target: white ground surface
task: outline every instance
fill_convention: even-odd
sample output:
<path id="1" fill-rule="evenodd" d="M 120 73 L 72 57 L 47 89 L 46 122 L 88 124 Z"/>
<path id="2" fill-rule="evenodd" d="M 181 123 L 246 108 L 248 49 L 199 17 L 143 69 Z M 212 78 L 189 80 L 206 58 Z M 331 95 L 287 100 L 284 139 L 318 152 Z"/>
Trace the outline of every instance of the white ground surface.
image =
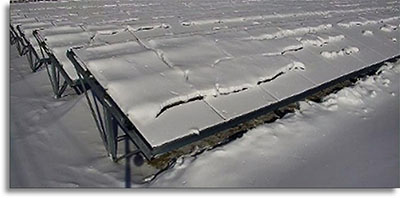
<path id="1" fill-rule="evenodd" d="M 152 182 L 145 184 L 133 184 L 133 187 L 298 187 L 399 187 L 399 84 L 400 62 L 383 68 L 382 73 L 360 81 L 353 87 L 347 88 L 326 97 L 322 104 L 301 102 L 301 110 L 293 114 L 289 114 L 273 123 L 260 126 L 248 132 L 242 137 L 225 145 L 192 157 L 188 156 L 180 158 L 174 166 L 157 176 Z M 45 70 L 34 73 L 30 72 L 25 58 L 19 58 L 13 45 L 10 50 L 10 186 L 18 187 L 123 187 L 125 182 L 125 165 L 113 163 L 107 156 L 100 138 L 92 120 L 83 97 L 72 94 L 61 99 L 53 99 Z M 136 167 L 131 164 L 133 183 L 136 177 L 147 170 L 143 167 Z"/>

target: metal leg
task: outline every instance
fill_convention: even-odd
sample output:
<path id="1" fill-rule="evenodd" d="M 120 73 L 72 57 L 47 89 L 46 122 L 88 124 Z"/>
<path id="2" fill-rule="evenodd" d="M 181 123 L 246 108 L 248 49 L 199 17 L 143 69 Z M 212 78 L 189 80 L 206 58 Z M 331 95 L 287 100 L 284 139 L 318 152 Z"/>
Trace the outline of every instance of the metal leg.
<path id="1" fill-rule="evenodd" d="M 21 56 L 25 55 L 31 50 L 28 48 L 31 48 L 27 45 L 22 44 Z"/>
<path id="2" fill-rule="evenodd" d="M 10 44 L 13 45 L 17 43 L 18 41 L 17 37 L 15 35 L 11 30 L 10 32 Z"/>
<path id="3" fill-rule="evenodd" d="M 128 122 L 128 120 L 115 103 L 106 93 L 89 72 L 83 69 L 74 57 L 74 54 L 72 50 L 67 50 L 67 56 L 74 66 L 77 72 L 78 78 L 78 82 L 80 83 L 80 87 L 87 100 L 91 113 L 102 139 L 104 144 L 110 155 L 112 155 L 114 162 L 117 162 L 122 159 L 128 158 L 128 160 L 134 155 L 140 153 L 140 158 L 142 156 L 148 160 L 152 159 L 152 151 L 147 144 L 144 143 L 139 135 L 136 127 Z M 117 143 L 122 140 L 129 141 L 135 145 L 136 149 L 133 151 L 126 151 L 125 155 L 117 157 Z M 98 112 L 98 106 L 100 105 L 105 108 L 103 113 L 104 117 L 108 117 L 103 120 Z M 118 132 L 117 128 L 122 130 L 124 135 L 119 137 L 117 136 Z M 90 97 L 87 91 L 90 87 L 93 98 Z M 108 123 L 103 125 L 102 120 Z"/>
<path id="4" fill-rule="evenodd" d="M 23 47 L 21 43 L 21 39 L 19 37 L 16 42 L 16 47 L 19 55 L 22 56 L 22 51 Z"/>
<path id="5" fill-rule="evenodd" d="M 75 83 L 68 75 L 60 63 L 57 59 L 48 48 L 44 40 L 38 33 L 36 29 L 33 34 L 36 40 L 39 45 L 39 52 L 38 52 L 36 52 L 32 45 L 29 45 L 30 50 L 28 54 L 28 59 L 30 62 L 32 70 L 35 71 L 44 64 L 46 67 L 47 72 L 55 97 L 58 98 L 62 97 L 63 94 L 68 86 L 71 86 L 75 90 L 77 94 L 82 93 L 80 89 L 75 87 Z M 38 53 L 40 53 L 41 57 L 40 59 Z"/>
<path id="6" fill-rule="evenodd" d="M 141 151 L 137 150 L 130 152 L 129 148 L 125 155 L 118 158 L 117 159 L 118 142 L 125 139 L 125 143 L 131 140 L 126 136 L 118 137 L 118 127 L 119 125 L 116 119 L 112 114 L 110 110 L 107 106 L 102 106 L 104 111 L 100 112 L 100 107 L 97 100 L 98 100 L 97 96 L 92 91 L 92 97 L 90 97 L 87 91 L 82 75 L 78 72 L 78 77 L 85 96 L 87 100 L 93 118 L 103 141 L 103 143 L 109 155 L 112 157 L 113 161 L 117 162 L 122 159 L 127 158 L 127 161 L 133 155 L 138 153 Z"/>
<path id="7" fill-rule="evenodd" d="M 125 183 L 125 187 L 127 188 L 131 188 L 131 178 L 130 155 L 128 155 L 130 152 L 129 138 L 126 137 L 125 140 L 125 148 L 126 158 L 125 163 L 126 169 L 125 176 L 126 174 Z"/>
<path id="8" fill-rule="evenodd" d="M 34 61 L 33 58 L 33 53 L 30 49 L 29 52 L 27 54 L 27 59 L 29 63 L 31 69 L 33 70 Z"/>
<path id="9" fill-rule="evenodd" d="M 59 63 L 55 61 L 51 58 L 50 57 L 50 62 L 49 64 L 47 59 L 45 59 L 38 64 L 45 64 L 49 79 L 50 82 L 54 93 L 56 98 L 60 98 L 66 89 L 68 85 L 68 82 L 64 79 L 62 75 L 60 75 L 60 71 L 57 64 Z"/>
<path id="10" fill-rule="evenodd" d="M 11 44 L 16 44 L 16 47 L 19 55 L 22 56 L 23 54 L 23 49 L 24 47 L 23 40 L 17 33 L 14 27 L 10 25 L 10 32 L 11 40 Z"/>
<path id="11" fill-rule="evenodd" d="M 59 79 L 57 74 L 57 72 L 58 74 L 57 69 L 54 62 L 52 62 L 50 66 L 50 74 L 51 82 L 53 82 L 52 84 L 53 90 L 55 94 L 55 95 L 58 99 L 60 97 L 58 93 L 59 87 Z"/>
<path id="12" fill-rule="evenodd" d="M 35 67 L 35 62 L 36 62 L 38 58 L 36 57 L 34 57 L 34 53 L 32 48 L 29 48 L 31 49 L 27 52 L 26 56 L 27 54 L 27 58 L 31 69 L 34 73 L 37 69 Z"/>
<path id="13" fill-rule="evenodd" d="M 49 61 L 49 59 L 44 58 L 40 58 L 35 50 L 32 46 L 29 46 L 27 53 L 26 52 L 27 59 L 29 63 L 30 67 L 33 72 L 35 72 L 43 65 L 44 61 Z"/>
<path id="14" fill-rule="evenodd" d="M 109 110 L 103 107 L 103 116 L 100 111 L 99 108 L 96 95 L 92 91 L 92 100 L 88 93 L 84 82 L 81 74 L 79 72 L 78 77 L 89 107 L 97 128 L 99 132 L 104 145 L 107 151 L 112 157 L 114 161 L 116 160 L 117 146 L 117 139 L 118 129 L 117 131 L 118 126 L 116 121 Z M 105 125 L 103 122 L 103 117 L 106 118 L 104 119 Z"/>
<path id="15" fill-rule="evenodd" d="M 118 126 L 117 122 L 110 112 L 107 108 L 108 107 L 103 107 L 104 111 L 105 129 L 106 139 L 108 148 L 107 148 L 109 155 L 111 155 L 112 158 L 115 162 L 117 158 L 117 147 L 118 143 L 117 140 L 118 130 Z"/>

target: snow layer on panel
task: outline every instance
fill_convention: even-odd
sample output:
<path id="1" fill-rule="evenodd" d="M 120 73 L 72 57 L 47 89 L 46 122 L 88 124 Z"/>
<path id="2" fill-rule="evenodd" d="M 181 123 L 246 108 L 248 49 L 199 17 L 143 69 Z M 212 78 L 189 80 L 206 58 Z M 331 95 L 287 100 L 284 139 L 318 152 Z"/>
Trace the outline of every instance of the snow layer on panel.
<path id="1" fill-rule="evenodd" d="M 343 45 L 332 45 L 323 47 L 320 52 L 320 56 L 322 56 L 326 61 L 331 63 L 335 65 L 335 67 L 340 69 L 343 73 L 347 73 L 361 69 L 364 65 L 365 63 L 361 60 L 352 55 L 360 52 L 360 48 L 356 46 L 351 46 L 346 43 L 343 43 Z"/>
<path id="2" fill-rule="evenodd" d="M 296 52 L 288 55 L 289 57 L 292 56 L 294 60 L 298 59 L 298 61 L 303 63 L 306 69 L 302 71 L 301 74 L 311 81 L 316 84 L 321 84 L 327 82 L 336 78 L 343 74 L 340 70 L 320 56 L 320 54 L 315 54 L 308 48 L 319 48 L 317 47 L 305 47 L 305 49 Z"/>
<path id="3" fill-rule="evenodd" d="M 37 42 L 33 42 L 34 40 L 34 38 L 32 34 L 34 30 L 44 29 L 53 27 L 54 25 L 52 23 L 48 22 L 36 22 L 38 23 L 33 23 L 25 24 L 21 26 L 21 30 L 25 33 L 25 36 L 32 44 Z"/>
<path id="4" fill-rule="evenodd" d="M 36 18 L 17 18 L 19 19 L 12 20 L 12 24 L 16 25 L 20 25 L 25 24 L 33 23 L 37 22 Z"/>
<path id="5" fill-rule="evenodd" d="M 128 116 L 134 124 L 140 127 L 143 133 L 158 123 L 160 118 L 167 120 L 178 118 L 168 118 L 169 112 L 179 111 L 184 105 L 187 112 L 196 101 L 209 97 L 223 97 L 232 94 L 239 96 L 238 100 L 248 97 L 248 93 L 260 93 L 258 86 L 271 80 L 281 75 L 285 76 L 285 72 L 302 68 L 302 63 L 294 62 L 282 55 L 265 56 L 257 55 L 250 57 L 229 57 L 225 60 L 220 58 L 225 57 L 223 53 L 214 53 L 219 51 L 211 40 L 204 37 L 179 38 L 175 39 L 169 39 L 149 40 L 150 48 L 138 40 L 124 43 L 102 44 L 76 50 L 79 57 L 85 62 L 86 66 Z M 261 102 L 266 100 L 260 100 L 255 106 L 245 104 L 249 109 L 238 109 L 231 112 L 230 120 L 234 114 L 239 115 L 265 106 Z M 186 60 L 185 56 L 179 56 L 179 52 L 192 52 L 196 46 L 200 47 L 198 53 Z M 191 130 L 184 130 L 175 132 L 181 137 L 189 135 Z M 185 129 L 202 128 L 206 126 L 191 124 L 191 127 L 185 125 Z M 265 93 L 261 97 L 271 102 L 275 99 Z M 215 109 L 222 112 L 217 99 Z M 186 117 L 180 116 L 181 123 L 186 123 Z M 201 61 L 196 57 L 207 57 L 206 61 Z M 186 42 L 193 42 L 197 45 L 183 44 Z M 244 94 L 238 93 L 247 89 L 250 90 Z M 212 111 L 215 116 L 220 117 L 216 112 Z M 191 116 L 197 116 L 196 112 Z M 212 109 L 209 105 L 207 109 Z M 161 142 L 156 142 L 155 146 Z"/>
<path id="6" fill-rule="evenodd" d="M 40 31 L 40 34 L 45 37 L 46 42 L 59 62 L 61 63 L 64 69 L 68 75 L 72 80 L 76 80 L 77 76 L 74 67 L 66 56 L 66 51 L 72 47 L 93 46 L 101 45 L 105 44 L 122 43 L 125 45 L 129 45 L 128 41 L 132 41 L 137 39 L 128 31 L 123 29 L 114 29 L 110 30 L 110 28 L 115 28 L 115 26 L 96 27 L 92 26 L 88 29 L 94 29 L 99 31 L 94 32 L 90 32 L 86 31 L 81 27 L 75 26 L 60 26 Z M 122 52 L 115 49 L 114 47 L 113 54 L 121 54 Z M 86 56 L 90 56 L 90 54 L 86 54 Z M 125 50 L 130 48 L 124 48 Z M 111 54 L 110 57 L 114 55 Z M 93 53 L 96 54 L 97 52 Z"/>
<path id="7" fill-rule="evenodd" d="M 197 91 L 184 82 L 184 74 L 179 70 L 171 69 L 161 61 L 155 52 L 147 49 L 137 43 L 131 42 L 126 43 L 120 43 L 109 45 L 90 47 L 84 50 L 76 50 L 76 52 L 86 64 L 86 66 L 107 91 L 126 113 L 130 115 L 144 125 L 146 123 L 155 119 L 161 112 L 164 106 L 182 101 L 186 101 L 198 95 Z M 96 55 L 105 56 L 105 58 L 95 58 Z M 115 51 L 121 52 L 118 54 L 109 55 Z"/>
<path id="8" fill-rule="evenodd" d="M 66 25 L 64 26 L 56 26 L 52 28 L 47 28 L 43 30 L 40 30 L 40 34 L 43 36 L 49 36 L 61 34 L 69 34 L 80 33 L 84 31 L 81 26 L 72 26 Z"/>
<path id="9" fill-rule="evenodd" d="M 382 55 L 382 54 L 375 50 L 371 47 L 364 44 L 351 39 L 352 38 L 345 37 L 345 39 L 335 42 L 332 44 L 338 47 L 343 49 L 342 51 L 346 54 L 348 54 L 358 59 L 365 64 L 360 67 L 360 69 L 365 67 L 368 66 L 376 64 L 383 61 L 384 60 L 390 58 L 390 57 Z"/>
<path id="10" fill-rule="evenodd" d="M 53 55 L 57 58 L 58 62 L 59 62 L 65 71 L 72 80 L 78 79 L 78 78 L 77 74 L 73 65 L 66 56 L 66 51 L 70 48 L 68 47 L 63 46 L 61 47 L 56 47 L 52 48 Z"/>
<path id="11" fill-rule="evenodd" d="M 168 111 L 167 111 L 151 123 L 142 124 L 139 119 L 137 123 L 137 127 L 141 133 L 150 143 L 154 147 L 160 146 L 166 143 L 188 136 L 195 135 L 199 135 L 201 131 L 205 129 L 223 122 L 223 119 L 208 105 L 202 100 L 198 100 L 190 103 L 181 105 Z M 135 116 L 132 116 L 135 122 Z"/>
<path id="12" fill-rule="evenodd" d="M 336 29 L 332 27 L 330 31 L 325 31 L 308 34 L 297 38 L 304 46 L 304 48 L 309 50 L 317 55 L 316 59 L 322 58 L 333 66 L 345 73 L 363 68 L 363 67 L 368 66 L 375 64 L 384 60 L 385 56 L 384 56 L 373 50 L 368 46 L 363 45 L 363 44 L 352 39 L 345 35 L 341 32 L 336 30 Z M 351 57 L 358 59 L 365 64 L 358 65 L 357 63 L 358 61 L 351 60 Z M 297 52 L 292 54 L 296 56 Z M 317 78 L 317 75 L 313 76 Z"/>
<path id="13" fill-rule="evenodd" d="M 216 46 L 231 56 L 237 57 L 238 56 L 247 56 L 257 54 L 272 55 L 283 54 L 287 52 L 287 51 L 296 50 L 302 47 L 301 43 L 292 38 L 274 38 L 266 40 L 260 39 L 255 39 L 246 32 L 242 31 L 240 32 L 236 32 L 222 33 L 209 36 L 214 39 L 216 43 Z"/>
<path id="14" fill-rule="evenodd" d="M 253 88 L 244 90 L 239 92 L 226 95 L 221 95 L 217 97 L 211 96 L 205 98 L 205 101 L 211 106 L 218 111 L 218 113 L 228 120 L 236 117 L 259 109 L 273 103 L 278 101 L 259 87 L 255 87 Z"/>
<path id="15" fill-rule="evenodd" d="M 200 90 L 215 89 L 215 91 L 212 91 L 213 95 L 226 95 L 235 92 L 254 87 L 266 82 L 274 79 L 276 76 L 284 74 L 285 71 L 296 69 L 301 69 L 296 66 L 301 66 L 301 63 L 294 62 L 282 55 L 267 56 L 257 55 L 249 56 L 237 57 L 222 59 L 211 67 L 200 67 L 190 70 L 187 75 L 187 82 L 193 85 L 196 89 Z"/>
<path id="16" fill-rule="evenodd" d="M 201 36 L 192 36 L 188 37 L 180 37 L 168 39 L 154 39 L 149 41 L 150 47 L 156 50 L 169 66 L 172 67 L 176 66 L 182 69 L 189 69 L 198 66 L 206 66 L 211 65 L 217 60 L 222 58 L 226 56 L 222 51 L 218 49 L 212 41 Z"/>
<path id="17" fill-rule="evenodd" d="M 350 38 L 363 44 L 364 45 L 369 47 L 379 53 L 387 57 L 392 57 L 398 54 L 399 50 L 399 48 L 400 47 L 387 44 L 387 38 L 376 38 L 380 35 L 379 34 L 375 35 L 374 36 L 372 30 L 371 33 L 365 32 L 369 29 L 363 26 L 358 26 L 344 27 L 338 26 L 338 29 L 344 33 L 344 34 Z M 369 35 L 367 34 L 371 35 L 372 32 L 372 36 L 367 36 Z"/>
<path id="18" fill-rule="evenodd" d="M 360 69 L 365 63 L 352 55 L 360 52 L 360 46 L 356 45 L 351 45 L 347 42 L 343 42 L 341 39 L 334 42 L 329 43 L 325 45 L 314 47 L 310 46 L 305 48 L 316 54 L 316 58 L 322 58 L 326 62 L 327 62 L 331 65 L 337 70 L 341 71 L 343 74 Z M 378 54 L 374 54 L 375 57 Z M 293 54 L 296 55 L 296 53 Z"/>
<path id="19" fill-rule="evenodd" d="M 121 28 L 122 27 L 116 24 L 109 24 L 101 25 L 97 25 L 87 24 L 89 25 L 85 25 L 82 27 L 86 30 L 84 31 L 93 32 L 108 30 L 117 30 Z"/>
<path id="20" fill-rule="evenodd" d="M 80 33 L 58 34 L 54 35 L 46 36 L 46 42 L 50 49 L 55 47 L 70 46 L 72 46 L 70 47 L 78 45 L 88 44 L 92 36 L 90 33 L 86 32 L 82 32 Z"/>
<path id="21" fill-rule="evenodd" d="M 311 87 L 316 86 L 309 80 L 300 75 L 300 71 L 288 71 L 284 76 L 276 78 L 276 79 L 267 83 L 261 85 L 261 89 L 262 88 L 270 94 L 279 100 L 282 100 L 303 92 L 308 89 L 313 88 Z"/>

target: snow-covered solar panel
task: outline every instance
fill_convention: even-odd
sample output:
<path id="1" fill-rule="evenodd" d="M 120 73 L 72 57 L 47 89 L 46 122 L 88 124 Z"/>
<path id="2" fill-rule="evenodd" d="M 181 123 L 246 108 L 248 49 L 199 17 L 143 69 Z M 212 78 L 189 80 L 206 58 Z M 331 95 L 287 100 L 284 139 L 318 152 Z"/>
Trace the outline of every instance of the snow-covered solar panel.
<path id="1" fill-rule="evenodd" d="M 188 137 L 200 135 L 203 131 L 313 89 L 344 76 L 400 55 L 399 4 L 394 1 L 351 1 L 341 0 L 331 4 L 329 0 L 301 1 L 282 0 L 278 1 L 230 1 L 226 0 L 180 1 L 123 1 L 66 1 L 47 3 L 18 4 L 12 5 L 11 18 L 13 24 L 20 24 L 26 31 L 38 26 L 42 36 L 73 79 L 77 78 L 72 65 L 64 54 L 68 48 L 79 46 L 73 50 L 83 67 L 90 72 L 139 132 L 152 150 L 175 142 L 183 141 Z"/>

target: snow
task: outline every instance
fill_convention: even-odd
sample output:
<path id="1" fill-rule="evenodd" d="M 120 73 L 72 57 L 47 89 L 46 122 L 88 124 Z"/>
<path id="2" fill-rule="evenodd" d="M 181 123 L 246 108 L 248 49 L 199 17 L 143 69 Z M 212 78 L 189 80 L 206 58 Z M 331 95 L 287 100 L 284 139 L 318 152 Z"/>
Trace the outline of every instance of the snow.
<path id="1" fill-rule="evenodd" d="M 12 4 L 11 9 L 11 24 L 21 26 L 29 41 L 37 48 L 31 32 L 36 28 L 72 80 L 76 80 L 77 76 L 71 63 L 66 56 L 66 50 L 72 49 L 85 67 L 102 86 L 154 150 L 172 142 L 178 142 L 190 137 L 200 135 L 209 128 L 304 92 L 340 77 L 400 55 L 400 48 L 398 44 L 400 19 L 397 15 L 399 10 L 398 5 L 383 1 L 358 1 L 355 5 L 343 0 L 332 5 L 322 1 L 285 1 L 275 2 L 253 1 L 200 1 L 192 2 L 172 1 L 167 3 L 156 1 L 134 2 L 123 0 L 118 2 L 100 1 L 79 1 L 43 2 L 24 4 Z M 15 95 L 26 94 L 28 81 L 41 85 L 40 90 L 45 89 L 43 72 L 25 79 L 24 74 L 15 76 Z M 340 93 L 335 103 L 362 105 L 361 94 L 341 93 L 345 96 L 340 100 Z M 43 111 L 32 109 L 32 120 L 39 119 L 33 115 L 48 112 L 46 105 Z M 23 124 L 15 126 L 27 131 L 42 131 Z M 62 101 L 66 104 L 79 97 L 67 94 Z M 69 115 L 70 110 L 61 110 L 60 119 Z M 378 90 L 373 90 L 368 96 L 378 98 Z M 15 107 L 14 111 L 23 113 L 23 108 Z M 31 98 L 45 98 L 42 94 Z M 239 182 L 231 185 L 247 185 Z M 235 175 L 229 175 L 236 181 Z"/>
<path id="2" fill-rule="evenodd" d="M 321 54 L 323 57 L 333 59 L 339 56 L 343 56 L 350 55 L 354 53 L 356 53 L 360 51 L 359 48 L 350 46 L 350 47 L 343 48 L 338 51 L 325 51 L 321 52 Z"/>
<path id="3" fill-rule="evenodd" d="M 325 97 L 323 103 L 305 102 L 300 102 L 300 110 L 273 123 L 264 125 L 249 131 L 240 138 L 226 145 L 214 149 L 193 157 L 183 157 L 173 167 L 162 174 L 159 179 L 152 182 L 150 186 L 175 187 L 338 187 L 395 187 L 399 185 L 398 173 L 399 115 L 398 107 L 399 73 L 400 66 L 398 61 L 392 69 L 392 64 L 382 70 L 382 74 L 358 81 L 354 87 L 344 88 L 337 93 Z M 204 167 L 213 167 L 209 169 Z"/>
<path id="4" fill-rule="evenodd" d="M 99 135 L 91 118 L 83 96 L 70 96 L 57 100 L 51 96 L 51 87 L 46 79 L 47 75 L 45 69 L 35 73 L 31 73 L 26 59 L 18 56 L 14 46 L 10 46 L 10 53 L 10 126 L 10 186 L 15 187 L 66 187 L 89 186 L 93 187 L 123 186 L 123 166 L 113 163 L 107 156 Z"/>
<path id="5" fill-rule="evenodd" d="M 184 156 L 178 159 L 175 165 L 155 177 L 147 175 L 152 169 L 145 164 L 139 167 L 131 163 L 133 187 L 395 187 L 399 186 L 398 170 L 399 150 L 399 89 L 400 61 L 393 64 L 387 63 L 380 73 L 358 81 L 355 86 L 345 88 L 324 98 L 322 103 L 300 101 L 301 109 L 272 123 L 262 125 L 245 133 L 242 137 L 224 145 L 195 156 Z M 17 55 L 13 45 L 10 50 L 10 98 L 10 186 L 15 187 L 123 187 L 125 182 L 125 171 L 123 163 L 113 163 L 106 155 L 103 144 L 91 118 L 89 111 L 83 96 L 72 95 L 59 99 L 51 98 L 51 89 L 46 78 L 46 71 L 42 70 L 36 73 L 31 73 L 25 59 Z M 140 184 L 146 177 L 149 183 Z"/>
<path id="6" fill-rule="evenodd" d="M 226 95 L 248 89 L 252 89 L 258 85 L 269 94 L 280 100 L 300 93 L 319 84 L 358 70 L 381 61 L 396 54 L 396 50 L 387 50 L 388 45 L 377 45 L 383 49 L 365 46 L 374 46 L 375 42 L 367 41 L 363 39 L 359 42 L 354 42 L 352 38 L 357 36 L 348 36 L 348 30 L 326 30 L 333 29 L 332 25 L 320 25 L 315 28 L 288 30 L 280 30 L 271 37 L 254 38 L 248 36 L 248 32 L 218 33 L 208 36 L 202 36 L 198 35 L 148 39 L 141 41 L 132 31 L 132 44 L 124 43 L 128 48 L 121 53 L 115 50 L 119 43 L 77 49 L 76 52 L 82 61 L 87 63 L 87 67 L 107 90 L 123 111 L 127 112 L 131 120 L 154 147 L 159 146 L 175 139 L 164 134 L 165 139 L 158 142 L 151 141 L 168 131 L 167 127 L 158 132 L 153 132 L 152 123 L 166 125 L 166 121 L 181 120 L 171 125 L 176 126 L 183 122 L 191 123 L 185 120 L 187 114 L 170 114 L 179 117 L 168 119 L 164 122 L 157 118 L 161 113 L 176 108 L 185 109 L 180 105 L 172 105 L 176 103 L 185 103 L 190 106 L 189 100 L 201 96 L 206 98 L 212 96 Z M 149 75 L 148 81 L 146 77 L 135 78 L 127 74 L 127 70 L 123 70 L 126 59 L 125 55 L 134 59 L 142 59 L 142 52 L 153 54 L 154 59 L 160 59 L 156 65 L 165 65 L 150 70 L 159 72 L 160 76 Z M 301 36 L 306 34 L 311 31 L 319 38 L 326 38 L 322 46 L 305 46 L 300 42 L 290 36 Z M 315 51 L 309 61 L 317 61 L 321 59 L 331 65 L 332 69 L 326 67 L 322 69 L 302 63 L 301 58 L 305 50 Z M 175 140 L 190 134 L 191 128 L 203 128 L 210 125 L 197 125 L 193 123 L 176 132 Z M 139 86 L 158 91 L 146 92 L 141 91 L 128 93 L 122 90 L 131 89 Z M 284 69 L 290 65 L 301 65 L 307 74 L 303 75 L 301 70 L 291 72 Z M 112 62 L 108 63 L 103 59 L 111 56 L 106 52 L 97 50 L 93 53 L 93 48 L 108 48 L 112 53 Z M 109 74 L 105 73 L 106 69 L 99 69 L 99 67 L 108 67 L 112 63 L 122 70 L 117 71 L 113 69 Z M 87 56 L 88 52 L 101 57 L 101 61 L 93 60 Z M 226 111 L 207 103 L 210 107 L 218 112 Z M 152 66 L 147 58 L 142 64 Z M 278 79 L 272 79 L 279 73 L 284 73 Z M 131 49 L 142 48 L 139 52 L 127 50 Z M 331 36 L 330 32 L 341 32 L 344 34 L 335 34 Z M 218 115 L 227 120 L 234 118 Z M 147 74 L 135 72 L 131 75 Z M 218 118 L 212 125 L 220 123 Z M 236 105 L 244 103 L 236 100 Z M 152 98 L 158 100 L 151 103 Z M 264 63 L 270 63 L 267 68 Z M 251 112 L 249 110 L 240 113 Z M 331 70 L 340 70 L 336 72 Z"/>
<path id="7" fill-rule="evenodd" d="M 216 108 L 216 111 L 225 118 L 233 117 L 256 110 L 260 108 L 265 105 L 265 103 L 269 102 L 271 104 L 277 101 L 273 96 L 268 94 L 259 87 L 253 89 L 249 89 L 228 95 L 223 95 L 216 97 L 212 96 L 205 98 L 205 101 L 211 106 Z M 238 100 L 243 105 L 237 105 Z M 249 99 L 253 102 L 248 103 Z"/>
<path id="8" fill-rule="evenodd" d="M 126 31 L 128 35 L 127 40 L 119 39 L 122 33 L 110 34 L 109 38 L 117 38 L 118 42 L 112 43 L 107 42 L 90 45 L 74 50 L 80 60 L 106 90 L 150 144 L 153 149 L 173 141 L 191 135 L 191 128 L 202 129 L 222 123 L 219 119 L 204 125 L 190 121 L 186 115 L 191 115 L 197 119 L 201 117 L 196 113 L 196 103 L 190 101 L 199 99 L 207 101 L 211 96 L 215 101 L 221 96 L 259 87 L 269 95 L 278 101 L 301 93 L 324 83 L 398 55 L 400 48 L 386 35 L 377 33 L 366 37 L 362 34 L 367 29 L 379 29 L 379 25 L 391 22 L 398 23 L 399 19 L 393 16 L 393 6 L 384 7 L 336 10 L 307 11 L 274 15 L 253 16 L 257 12 L 238 17 L 234 15 L 220 18 L 212 14 L 202 19 L 190 20 L 191 16 L 184 16 L 176 22 L 172 17 L 165 20 L 167 26 L 155 25 L 153 21 L 141 23 L 140 16 L 137 25 L 130 24 Z M 227 121 L 251 111 L 272 104 L 268 100 L 262 105 L 253 106 L 244 104 L 244 100 L 232 101 L 233 106 L 249 106 L 250 109 L 243 109 L 229 117 L 220 113 L 228 111 L 208 103 L 204 103 L 215 111 L 213 117 L 220 117 Z M 275 17 L 287 22 L 257 26 L 249 25 L 248 21 L 256 20 L 266 22 Z M 211 24 L 226 25 L 225 31 L 212 31 L 208 29 Z M 375 11 L 377 19 L 364 19 L 358 16 Z M 153 35 L 143 36 L 147 33 L 157 29 L 163 30 Z M 180 126 L 176 128 L 153 128 L 153 126 Z M 286 69 L 294 65 L 302 65 L 301 69 Z M 307 18 L 298 20 L 291 21 L 294 16 Z M 331 13 L 327 18 L 321 19 L 320 15 Z M 174 109 L 181 113 L 165 114 Z M 143 59 L 143 53 L 148 54 L 151 58 Z M 256 5 L 250 5 L 249 9 L 257 10 Z M 310 67 L 301 60 L 311 63 Z M 142 60 L 139 65 L 135 60 Z M 238 9 L 241 5 L 234 5 Z M 166 118 L 167 115 L 175 117 Z M 123 44 L 123 50 L 119 50 Z M 189 10 L 195 9 L 190 6 Z M 312 52 L 307 54 L 308 49 Z M 134 66 L 135 70 L 130 69 Z"/>

